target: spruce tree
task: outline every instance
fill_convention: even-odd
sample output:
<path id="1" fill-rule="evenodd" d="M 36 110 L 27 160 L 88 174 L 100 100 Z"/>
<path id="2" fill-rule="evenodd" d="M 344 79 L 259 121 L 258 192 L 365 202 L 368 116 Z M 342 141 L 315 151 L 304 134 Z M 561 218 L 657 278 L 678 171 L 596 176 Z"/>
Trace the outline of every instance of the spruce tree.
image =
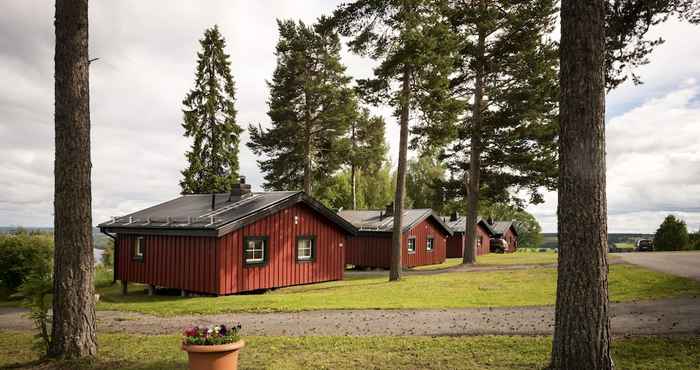
<path id="1" fill-rule="evenodd" d="M 339 6 L 328 25 L 339 28 L 341 34 L 352 38 L 349 45 L 353 52 L 379 60 L 380 64 L 374 71 L 374 78 L 359 81 L 365 100 L 375 103 L 388 103 L 393 107 L 400 126 L 400 138 L 396 186 L 391 259 L 389 281 L 400 280 L 402 235 L 406 179 L 407 155 L 409 136 L 409 124 L 412 108 L 414 117 L 423 120 L 449 120 L 451 100 L 447 95 L 448 76 L 451 71 L 455 40 L 442 10 L 446 2 L 438 0 L 391 0 L 387 1 L 360 0 Z"/>
<path id="2" fill-rule="evenodd" d="M 310 194 L 321 179 L 338 170 L 344 161 L 344 137 L 354 113 L 355 105 L 352 90 L 349 86 L 351 78 L 345 75 L 345 69 L 340 60 L 340 42 L 337 33 L 290 20 L 278 20 L 280 37 L 276 48 L 277 64 L 272 80 L 268 84 L 270 88 L 269 108 L 268 115 L 273 126 L 268 129 L 249 125 L 250 141 L 247 145 L 254 153 L 266 157 L 257 161 L 265 179 L 264 188 L 278 190 L 301 189 Z"/>
<path id="3" fill-rule="evenodd" d="M 350 170 L 351 196 L 351 209 L 357 209 L 357 180 L 359 173 L 372 177 L 378 173 L 382 166 L 387 160 L 387 146 L 385 142 L 385 123 L 382 117 L 374 116 L 370 116 L 369 109 L 361 109 L 358 113 L 357 117 L 350 122 L 349 137 L 349 143 L 350 149 L 348 153 L 348 163 Z"/>
<path id="4" fill-rule="evenodd" d="M 198 62 L 195 77 L 195 86 L 186 96 L 183 102 L 184 121 L 182 125 L 185 130 L 185 136 L 193 138 L 191 150 L 186 153 L 188 167 L 182 172 L 183 178 L 180 183 L 183 194 L 226 192 L 231 190 L 232 186 L 238 182 L 239 163 L 238 156 L 241 127 L 236 123 L 235 96 L 235 87 L 231 73 L 229 56 L 224 51 L 226 44 L 217 26 L 206 30 L 200 44 L 202 49 L 198 54 Z"/>
<path id="5" fill-rule="evenodd" d="M 484 0 L 450 2 L 448 14 L 454 31 L 460 36 L 459 53 L 451 83 L 452 95 L 461 101 L 463 110 L 454 128 L 445 122 L 429 122 L 414 129 L 418 136 L 417 144 L 433 151 L 436 147 L 445 148 L 441 156 L 452 173 L 452 181 L 445 182 L 449 194 L 463 197 L 466 201 L 466 246 L 463 263 L 474 263 L 476 259 L 476 221 L 479 214 L 479 200 L 483 197 L 491 201 L 523 202 L 509 195 L 524 190 L 530 193 L 530 202 L 542 202 L 540 191 L 542 187 L 554 189 L 556 182 L 557 159 L 556 152 L 557 118 L 557 51 L 554 42 L 547 37 L 555 22 L 556 9 L 552 0 L 521 1 L 496 3 Z"/>

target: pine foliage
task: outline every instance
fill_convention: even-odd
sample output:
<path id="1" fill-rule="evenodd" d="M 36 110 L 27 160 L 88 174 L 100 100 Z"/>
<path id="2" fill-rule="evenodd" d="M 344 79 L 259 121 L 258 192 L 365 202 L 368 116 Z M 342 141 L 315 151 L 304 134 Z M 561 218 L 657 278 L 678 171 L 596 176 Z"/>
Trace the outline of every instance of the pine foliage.
<path id="1" fill-rule="evenodd" d="M 231 73 L 229 56 L 224 51 L 226 43 L 217 26 L 205 31 L 204 38 L 200 40 L 201 50 L 198 54 L 198 60 L 195 78 L 195 87 L 188 93 L 183 101 L 184 121 L 182 125 L 185 130 L 185 136 L 193 139 L 191 150 L 186 153 L 188 167 L 182 172 L 183 178 L 180 183 L 183 194 L 219 192 L 228 192 L 239 180 L 239 163 L 238 156 L 241 128 L 236 122 L 235 97 L 235 86 Z"/>
<path id="2" fill-rule="evenodd" d="M 269 108 L 268 115 L 273 125 L 267 129 L 260 126 L 249 125 L 250 139 L 248 145 L 255 154 L 266 157 L 257 161 L 265 179 L 264 188 L 272 190 L 302 189 L 310 193 L 320 179 L 338 170 L 344 161 L 343 145 L 347 145 L 343 139 L 347 132 L 355 107 L 352 90 L 349 86 L 351 78 L 347 76 L 340 59 L 340 43 L 338 35 L 334 32 L 290 20 L 278 20 L 280 38 L 276 48 L 277 64 L 272 80 L 268 82 L 270 89 Z"/>

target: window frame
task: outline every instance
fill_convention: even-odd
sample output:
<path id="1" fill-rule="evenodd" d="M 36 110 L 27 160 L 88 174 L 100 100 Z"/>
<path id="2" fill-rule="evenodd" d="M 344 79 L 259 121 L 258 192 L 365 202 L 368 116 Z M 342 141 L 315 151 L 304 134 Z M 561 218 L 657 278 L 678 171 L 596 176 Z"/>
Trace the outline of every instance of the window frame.
<path id="1" fill-rule="evenodd" d="M 145 253 L 145 237 L 143 236 L 136 236 L 134 240 L 134 242 L 132 250 L 132 259 L 133 261 L 142 262 L 144 261 Z M 138 253 L 139 251 L 140 249 L 140 254 Z"/>
<path id="2" fill-rule="evenodd" d="M 296 262 L 301 263 L 314 262 L 316 259 L 316 255 L 317 239 L 315 235 L 300 235 L 296 237 L 295 250 L 295 258 Z M 311 241 L 311 249 L 310 254 L 311 252 L 310 258 L 306 258 L 300 259 L 299 252 L 299 242 L 302 240 L 307 240 Z"/>
<path id="3" fill-rule="evenodd" d="M 415 254 L 416 252 L 416 237 L 414 236 L 410 236 L 407 240 L 407 253 L 410 254 Z M 411 240 L 413 241 L 413 250 L 412 252 L 410 248 Z"/>
<path id="4" fill-rule="evenodd" d="M 243 244 L 242 257 L 243 265 L 247 267 L 254 267 L 265 266 L 269 259 L 269 236 L 245 236 Z M 262 260 L 258 261 L 249 261 L 246 257 L 247 245 L 252 241 L 263 241 L 263 256 Z"/>
<path id="5" fill-rule="evenodd" d="M 426 239 L 426 251 L 429 252 L 433 252 L 435 248 L 435 239 L 432 235 L 428 235 Z M 428 247 L 429 243 L 431 247 L 429 249 Z"/>

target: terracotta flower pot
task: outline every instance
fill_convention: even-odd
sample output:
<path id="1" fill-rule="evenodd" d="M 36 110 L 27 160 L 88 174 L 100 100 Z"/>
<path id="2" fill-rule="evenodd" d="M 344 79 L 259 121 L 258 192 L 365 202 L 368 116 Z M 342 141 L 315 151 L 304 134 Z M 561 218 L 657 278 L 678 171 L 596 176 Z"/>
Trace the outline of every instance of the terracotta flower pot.
<path id="1" fill-rule="evenodd" d="M 246 343 L 242 340 L 232 343 L 220 345 L 191 345 L 183 344 L 182 349 L 188 353 L 189 370 L 234 370 L 238 368 L 238 356 L 240 349 L 244 347 Z"/>

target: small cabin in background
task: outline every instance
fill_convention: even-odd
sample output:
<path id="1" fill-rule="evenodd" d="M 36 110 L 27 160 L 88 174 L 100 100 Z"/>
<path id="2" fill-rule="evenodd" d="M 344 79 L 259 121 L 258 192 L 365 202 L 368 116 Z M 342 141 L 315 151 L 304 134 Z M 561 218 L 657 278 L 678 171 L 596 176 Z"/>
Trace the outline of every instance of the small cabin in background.
<path id="1" fill-rule="evenodd" d="M 298 191 L 253 192 L 243 179 L 231 193 L 183 195 L 177 198 L 99 225 L 101 230 L 115 239 L 115 278 L 122 281 L 125 293 L 127 282 L 148 283 L 150 293 L 157 287 L 180 289 L 184 293 L 223 295 L 256 290 L 343 279 L 345 253 L 348 237 L 356 233 L 356 229 L 348 222 L 306 194 Z"/>
<path id="2" fill-rule="evenodd" d="M 362 267 L 389 268 L 391 259 L 391 246 L 394 221 L 393 204 L 387 206 L 385 210 L 348 210 L 339 212 L 340 216 L 358 229 L 357 235 L 350 238 L 345 253 L 346 264 Z M 402 267 L 411 267 L 443 263 L 446 257 L 446 245 L 447 239 L 452 233 L 451 229 L 445 224 L 441 218 L 430 209 L 408 209 L 403 212 Z"/>
<path id="3" fill-rule="evenodd" d="M 466 216 L 460 216 L 455 212 L 448 217 L 445 217 L 446 222 L 453 231 L 453 235 L 447 238 L 447 258 L 462 258 L 466 241 L 466 236 L 465 232 L 466 224 Z M 485 220 L 479 218 L 477 222 L 477 236 L 476 240 L 477 256 L 486 254 L 490 252 L 490 242 L 494 235 Z"/>
<path id="4" fill-rule="evenodd" d="M 518 234 L 513 221 L 495 221 L 489 218 L 486 222 L 492 233 L 492 250 L 498 242 L 503 249 L 503 252 L 510 253 L 515 252 L 518 247 Z"/>

